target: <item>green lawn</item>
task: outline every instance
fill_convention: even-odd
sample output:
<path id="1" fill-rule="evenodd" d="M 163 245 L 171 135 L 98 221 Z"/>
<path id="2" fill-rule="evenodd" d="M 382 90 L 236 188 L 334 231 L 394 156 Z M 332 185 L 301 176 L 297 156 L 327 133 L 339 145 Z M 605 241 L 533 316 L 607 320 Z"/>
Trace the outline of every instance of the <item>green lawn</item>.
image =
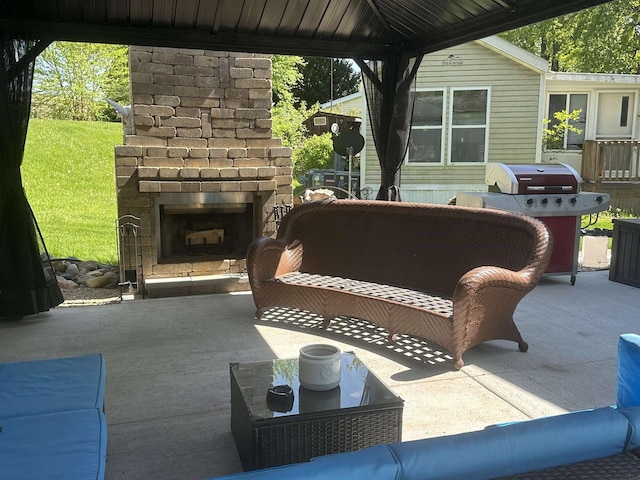
<path id="1" fill-rule="evenodd" d="M 117 264 L 117 249 L 115 223 L 117 213 L 114 159 L 114 146 L 122 143 L 122 125 L 118 123 L 31 119 L 22 168 L 23 184 L 50 254 L 59 257 L 74 256 L 84 260 L 95 260 L 111 264 Z"/>
<path id="2" fill-rule="evenodd" d="M 613 219 L 621 217 L 633 217 L 633 213 L 617 211 L 610 208 L 609 210 L 601 212 L 596 216 L 595 214 L 591 216 L 587 215 L 582 217 L 581 227 L 587 231 L 600 229 L 603 230 L 613 230 Z M 612 240 L 611 236 L 608 240 L 608 248 L 610 249 L 612 245 Z M 580 240 L 582 246 L 582 237 Z"/>

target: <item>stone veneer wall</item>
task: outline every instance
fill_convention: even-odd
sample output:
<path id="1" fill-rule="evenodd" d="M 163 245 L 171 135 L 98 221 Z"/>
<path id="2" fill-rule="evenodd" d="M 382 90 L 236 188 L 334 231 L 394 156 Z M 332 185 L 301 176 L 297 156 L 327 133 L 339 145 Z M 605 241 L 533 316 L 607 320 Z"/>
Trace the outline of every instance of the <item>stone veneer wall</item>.
<path id="1" fill-rule="evenodd" d="M 118 207 L 118 217 L 129 214 L 141 217 L 141 243 L 145 278 L 238 273 L 245 269 L 244 260 L 228 260 L 158 265 L 156 241 L 156 198 L 163 192 L 258 192 L 263 202 L 262 215 L 263 235 L 275 234 L 273 207 L 277 204 L 292 202 L 292 175 L 291 148 L 283 147 L 280 140 L 272 138 L 271 103 L 271 57 L 267 55 L 132 46 L 129 53 L 131 80 L 132 116 L 125 131 L 124 145 L 115 146 Z"/>

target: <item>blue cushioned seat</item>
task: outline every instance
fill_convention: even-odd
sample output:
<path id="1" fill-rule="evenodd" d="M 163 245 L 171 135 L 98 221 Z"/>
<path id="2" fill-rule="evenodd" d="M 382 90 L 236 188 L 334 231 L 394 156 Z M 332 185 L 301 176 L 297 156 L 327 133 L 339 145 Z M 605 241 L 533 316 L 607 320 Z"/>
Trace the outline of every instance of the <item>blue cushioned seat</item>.
<path id="1" fill-rule="evenodd" d="M 624 334 L 619 337 L 618 346 L 618 365 L 617 388 L 617 405 L 619 408 L 640 407 L 640 402 L 640 363 L 640 337 L 636 334 Z"/>
<path id="2" fill-rule="evenodd" d="M 399 466 L 387 445 L 377 445 L 358 451 L 328 455 L 315 458 L 308 462 L 269 468 L 230 475 L 223 478 L 239 477 L 245 480 L 280 480 L 293 479 L 316 480 L 337 479 L 389 480 L 398 479 Z"/>
<path id="3" fill-rule="evenodd" d="M 106 456 L 106 421 L 101 409 L 89 409 L 4 419 L 0 420 L 0 479 L 5 480 L 68 480 L 80 479 L 84 480 L 103 479 Z"/>
<path id="4" fill-rule="evenodd" d="M 629 425 L 626 417 L 612 407 L 604 407 L 595 410 L 575 412 L 488 428 L 484 430 L 456 435 L 399 443 L 389 445 L 400 462 L 402 480 L 452 479 L 488 479 L 619 454 L 624 451 Z"/>
<path id="5" fill-rule="evenodd" d="M 103 408 L 105 369 L 103 357 L 99 354 L 71 357 L 0 364 L 0 419 L 78 409 Z"/>

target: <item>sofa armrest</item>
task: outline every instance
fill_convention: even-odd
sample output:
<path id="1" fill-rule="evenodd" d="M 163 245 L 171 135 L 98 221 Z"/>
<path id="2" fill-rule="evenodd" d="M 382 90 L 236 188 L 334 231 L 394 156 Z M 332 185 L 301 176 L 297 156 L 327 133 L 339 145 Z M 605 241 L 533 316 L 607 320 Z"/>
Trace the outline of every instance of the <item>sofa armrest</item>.
<path id="1" fill-rule="evenodd" d="M 464 297 L 478 295 L 481 290 L 489 288 L 512 289 L 523 293 L 527 293 L 535 287 L 535 283 L 531 281 L 531 276 L 523 271 L 515 271 L 495 266 L 481 266 L 473 269 L 466 273 L 458 282 L 455 289 L 453 297 L 454 303 L 463 299 Z"/>
<path id="2" fill-rule="evenodd" d="M 535 282 L 531 280 L 531 276 L 522 271 L 518 272 L 494 266 L 477 267 L 466 273 L 459 281 L 454 291 L 453 298 L 453 335 L 454 351 L 460 350 L 464 351 L 487 340 L 499 338 L 516 341 L 521 352 L 527 351 L 528 346 L 521 336 L 513 320 L 513 315 L 518 304 L 523 297 L 535 287 Z M 456 359 L 457 368 L 462 365 L 461 360 Z"/>
<path id="3" fill-rule="evenodd" d="M 247 268 L 250 281 L 263 281 L 296 271 L 299 269 L 302 262 L 302 255 L 303 251 L 301 243 L 294 241 L 290 246 L 281 240 L 266 237 L 262 237 L 253 241 L 248 248 L 247 257 Z"/>

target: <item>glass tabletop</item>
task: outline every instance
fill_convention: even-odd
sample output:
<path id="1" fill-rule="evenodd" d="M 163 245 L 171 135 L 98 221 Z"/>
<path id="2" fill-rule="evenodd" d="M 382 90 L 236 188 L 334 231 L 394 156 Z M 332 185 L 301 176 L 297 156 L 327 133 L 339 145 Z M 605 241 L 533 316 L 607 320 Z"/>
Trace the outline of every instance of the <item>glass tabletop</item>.
<path id="1" fill-rule="evenodd" d="M 385 385 L 351 352 L 341 353 L 341 380 L 339 386 L 329 391 L 312 391 L 300 386 L 298 375 L 298 359 L 277 359 L 264 362 L 231 364 L 231 371 L 235 378 L 251 415 L 255 419 L 263 419 L 362 407 L 371 407 L 389 405 L 400 405 L 404 402 Z M 268 409 L 266 398 L 268 388 L 277 385 L 288 385 L 293 389 L 294 400 L 291 410 L 285 412 Z"/>

